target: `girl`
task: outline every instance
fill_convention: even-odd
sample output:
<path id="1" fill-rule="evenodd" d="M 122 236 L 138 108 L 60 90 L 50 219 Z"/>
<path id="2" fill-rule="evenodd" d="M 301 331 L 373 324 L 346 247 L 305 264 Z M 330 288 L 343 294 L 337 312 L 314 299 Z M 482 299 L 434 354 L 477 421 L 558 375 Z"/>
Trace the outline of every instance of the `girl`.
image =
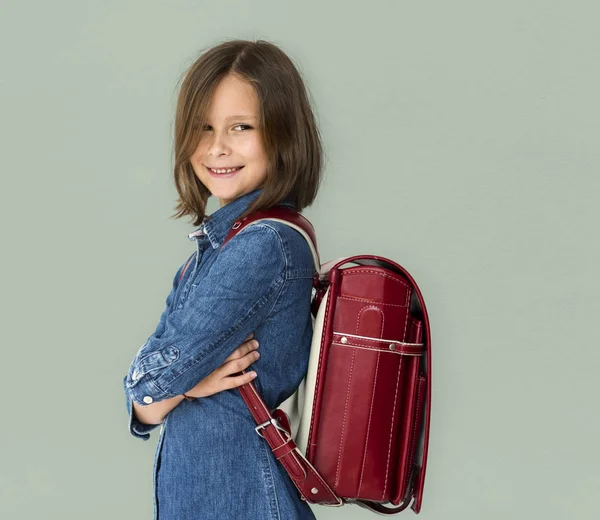
<path id="1" fill-rule="evenodd" d="M 233 40 L 209 49 L 194 62 L 185 75 L 178 98 L 175 125 L 175 181 L 179 196 L 176 216 L 192 215 L 194 226 L 202 225 L 188 236 L 198 248 L 177 272 L 157 328 L 136 354 L 124 379 L 130 433 L 147 441 L 150 431 L 162 424 L 154 462 L 154 520 L 265 519 L 290 520 L 315 518 L 265 441 L 255 433 L 255 422 L 236 388 L 252 379 L 271 410 L 295 392 L 307 370 L 312 331 L 310 304 L 315 267 L 308 244 L 299 232 L 277 221 L 263 221 L 246 228 L 220 249 L 232 223 L 256 210 L 282 204 L 300 211 L 314 202 L 321 179 L 322 153 L 320 137 L 301 76 L 287 55 L 270 42 Z M 206 201 L 211 194 L 219 199 L 221 207 L 209 216 L 205 216 Z M 232 376 L 252 364 L 253 371 Z"/>

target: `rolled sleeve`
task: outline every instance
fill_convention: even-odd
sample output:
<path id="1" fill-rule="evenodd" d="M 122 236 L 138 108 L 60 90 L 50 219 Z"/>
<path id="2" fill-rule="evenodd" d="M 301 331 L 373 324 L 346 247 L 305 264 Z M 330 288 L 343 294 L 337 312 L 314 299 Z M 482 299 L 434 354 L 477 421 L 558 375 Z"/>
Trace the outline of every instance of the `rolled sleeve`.
<path id="1" fill-rule="evenodd" d="M 286 276 L 286 258 L 282 240 L 276 230 L 264 224 L 255 224 L 243 230 L 221 250 L 206 275 L 193 284 L 184 306 L 179 306 L 166 315 L 162 334 L 151 336 L 136 357 L 124 382 L 127 391 L 137 403 L 146 404 L 179 395 L 189 390 L 221 365 L 230 354 L 257 328 L 273 307 L 284 285 Z"/>
<path id="2" fill-rule="evenodd" d="M 133 375 L 137 376 L 136 369 L 139 363 L 140 355 L 146 345 L 152 338 L 157 339 L 161 337 L 166 328 L 167 317 L 170 313 L 183 268 L 196 253 L 194 253 L 177 271 L 173 278 L 172 287 L 166 299 L 165 306 L 155 330 L 138 352 L 129 367 L 128 373 L 123 379 L 123 384 L 125 392 L 126 408 L 129 416 L 128 427 L 130 433 L 134 436 L 147 441 L 150 437 L 149 433 L 160 425 L 155 424 L 151 425 L 139 422 L 136 418 L 133 409 L 133 396 L 129 390 L 127 379 L 131 380 Z M 143 401 L 136 401 L 140 404 L 148 404 Z M 143 392 L 143 385 L 138 388 Z"/>
<path id="3" fill-rule="evenodd" d="M 135 437 L 144 440 L 149 440 L 151 431 L 161 425 L 157 424 L 144 424 L 137 420 L 133 408 L 133 400 L 131 395 L 127 388 L 126 381 L 126 376 L 123 380 L 123 384 L 125 389 L 126 405 L 127 411 L 129 416 L 128 427 L 129 432 Z"/>

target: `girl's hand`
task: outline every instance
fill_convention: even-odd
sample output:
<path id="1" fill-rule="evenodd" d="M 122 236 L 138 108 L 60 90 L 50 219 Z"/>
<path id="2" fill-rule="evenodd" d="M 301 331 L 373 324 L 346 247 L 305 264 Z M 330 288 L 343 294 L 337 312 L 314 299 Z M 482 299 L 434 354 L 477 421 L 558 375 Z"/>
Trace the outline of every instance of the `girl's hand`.
<path id="1" fill-rule="evenodd" d="M 189 391 L 185 392 L 186 396 L 198 398 L 206 397 L 228 389 L 239 387 L 253 380 L 256 376 L 256 372 L 247 372 L 241 375 L 233 376 L 232 374 L 239 372 L 247 368 L 258 359 L 259 355 L 256 351 L 258 344 L 256 340 L 252 340 L 253 334 L 250 335 L 225 361 L 220 367 L 215 370 Z"/>

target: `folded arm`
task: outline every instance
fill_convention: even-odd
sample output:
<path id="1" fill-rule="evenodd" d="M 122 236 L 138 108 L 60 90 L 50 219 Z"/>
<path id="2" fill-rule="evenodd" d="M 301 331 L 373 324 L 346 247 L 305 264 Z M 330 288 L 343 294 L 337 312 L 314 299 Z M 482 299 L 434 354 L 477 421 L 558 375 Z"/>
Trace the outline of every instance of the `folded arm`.
<path id="1" fill-rule="evenodd" d="M 253 334 L 247 338 L 245 342 L 232 353 L 222 365 L 185 394 L 190 398 L 205 398 L 220 392 L 241 386 L 250 382 L 257 376 L 256 372 L 244 372 L 259 356 L 257 350 L 259 345 L 257 341 L 252 339 Z M 185 396 L 181 395 L 143 406 L 133 401 L 133 410 L 139 423 L 150 426 L 156 426 L 164 421 L 167 414 L 184 400 Z"/>
<path id="2" fill-rule="evenodd" d="M 204 278 L 191 287 L 184 306 L 180 304 L 165 315 L 164 329 L 160 335 L 155 334 L 141 347 L 123 381 L 130 409 L 134 402 L 142 406 L 174 398 L 181 400 L 180 395 L 188 391 L 222 365 L 233 352 L 258 326 L 273 307 L 283 287 L 286 271 L 286 262 L 282 243 L 278 233 L 269 226 L 257 224 L 242 231 L 224 247 Z M 141 435 L 146 438 L 147 427 Z"/>

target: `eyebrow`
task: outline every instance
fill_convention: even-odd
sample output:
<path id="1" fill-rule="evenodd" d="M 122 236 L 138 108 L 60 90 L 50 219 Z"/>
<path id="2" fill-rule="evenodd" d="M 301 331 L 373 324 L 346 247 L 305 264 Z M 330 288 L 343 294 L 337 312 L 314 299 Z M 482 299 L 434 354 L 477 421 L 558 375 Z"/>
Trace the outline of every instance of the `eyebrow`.
<path id="1" fill-rule="evenodd" d="M 226 120 L 239 119 L 256 119 L 257 117 L 258 116 L 250 115 L 236 115 L 226 118 Z"/>

